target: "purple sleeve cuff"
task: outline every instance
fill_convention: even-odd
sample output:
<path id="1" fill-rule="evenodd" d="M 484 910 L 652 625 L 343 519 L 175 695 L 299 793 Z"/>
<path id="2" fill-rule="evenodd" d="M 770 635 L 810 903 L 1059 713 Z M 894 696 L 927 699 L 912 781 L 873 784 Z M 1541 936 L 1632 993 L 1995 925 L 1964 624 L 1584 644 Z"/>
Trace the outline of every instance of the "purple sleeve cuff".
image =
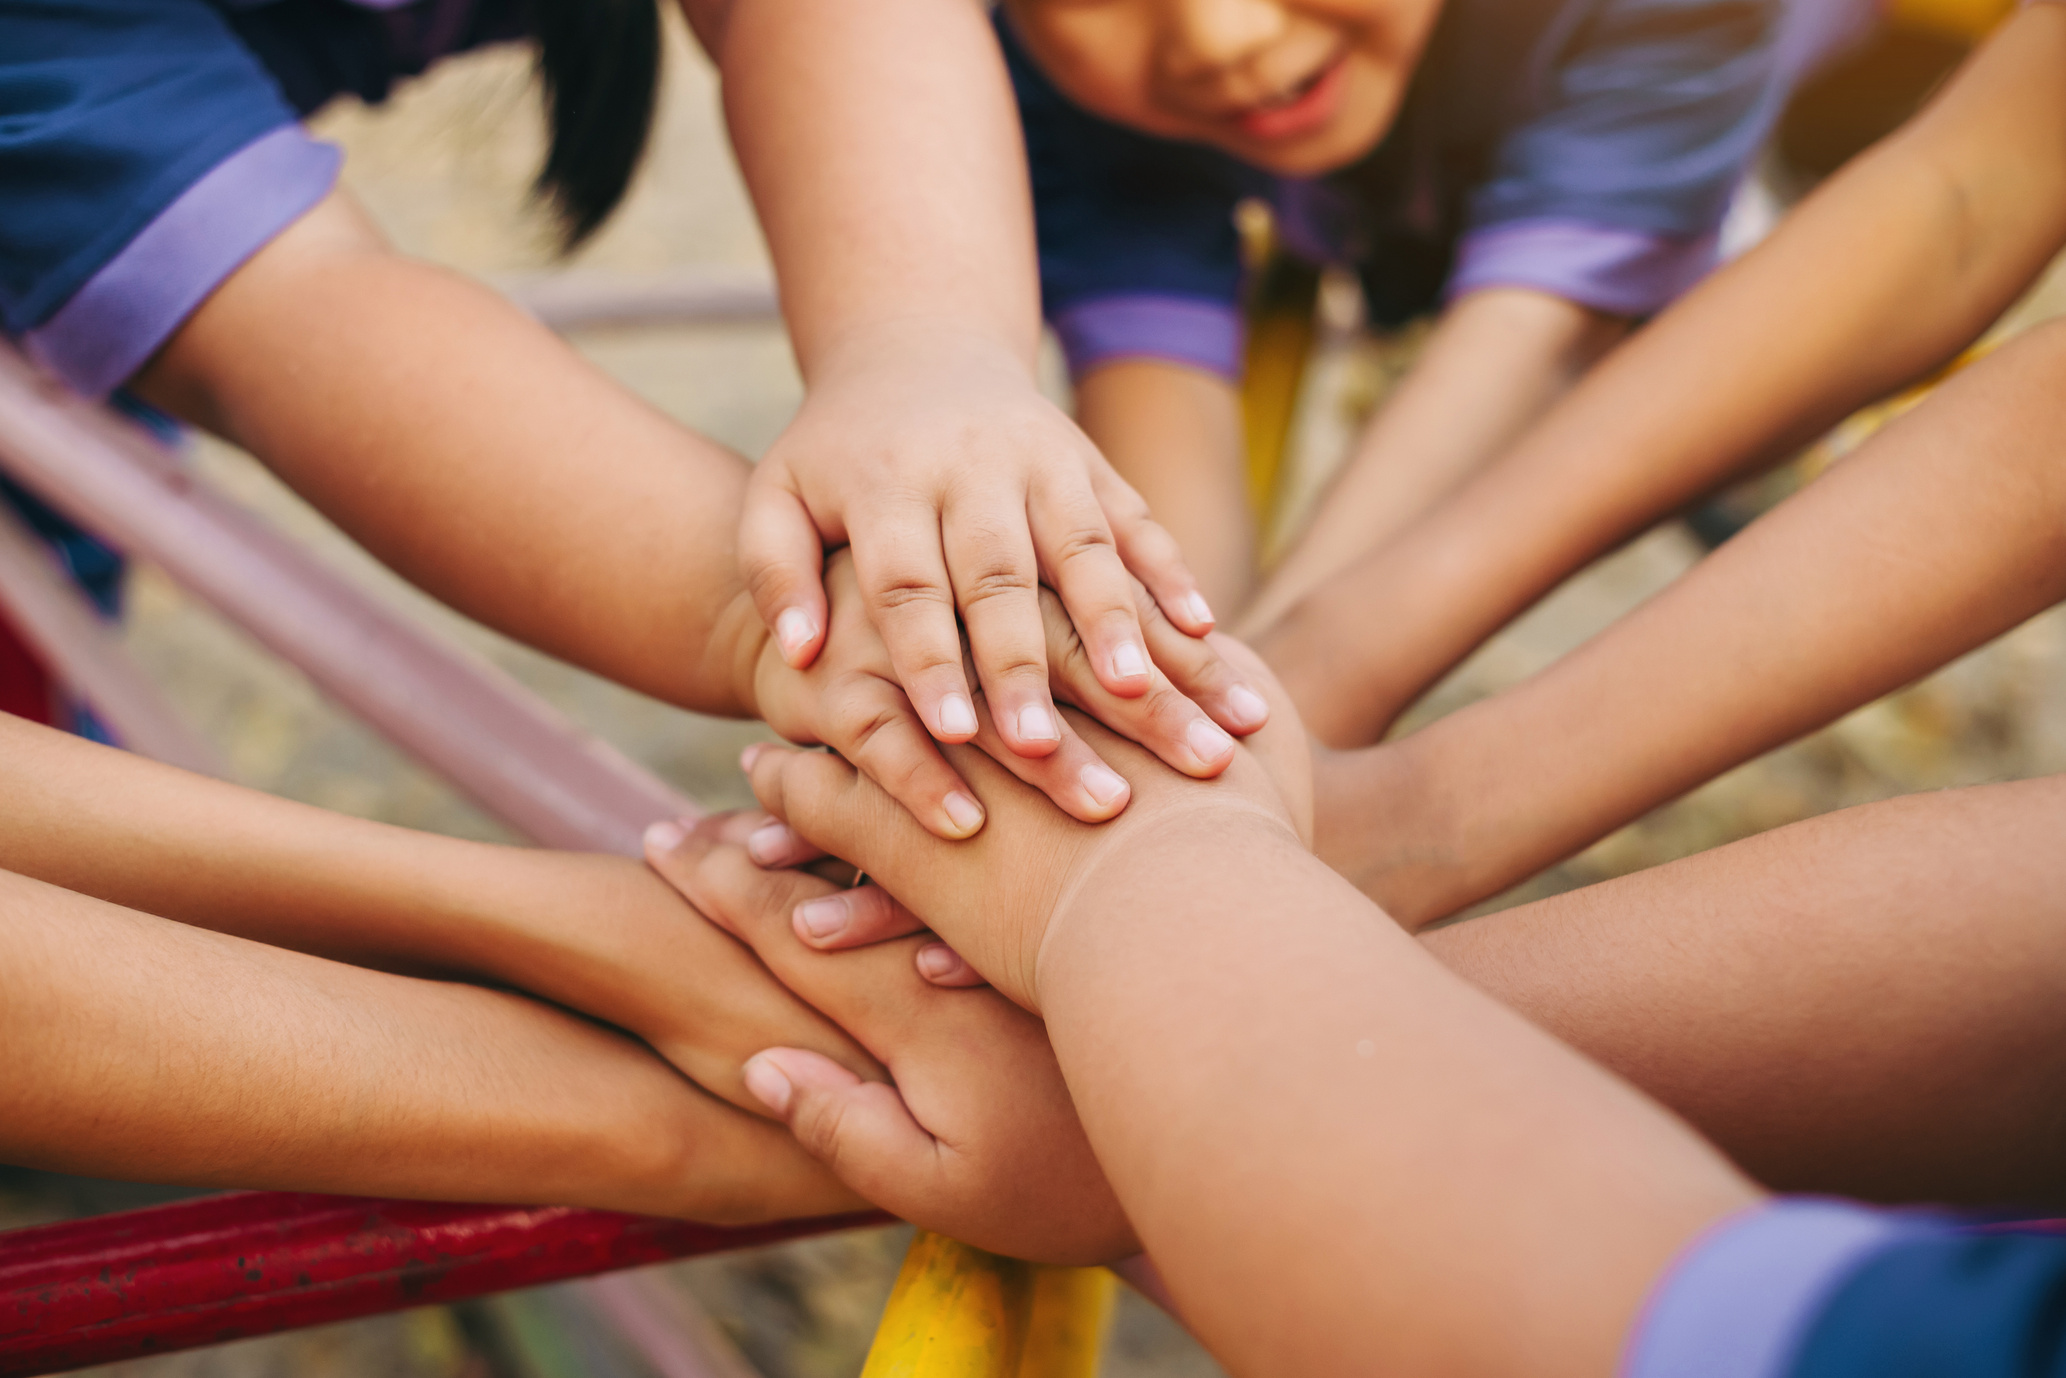
<path id="1" fill-rule="evenodd" d="M 333 146 L 315 141 L 297 124 L 287 124 L 268 132 L 223 160 L 185 190 L 42 324 L 26 334 L 24 344 L 33 358 L 79 393 L 99 399 L 119 386 L 149 359 L 199 304 L 243 262 L 326 196 L 336 177 L 342 154 Z"/>
<path id="2" fill-rule="evenodd" d="M 1540 220 L 1514 222 L 1471 231 L 1463 239 L 1446 293 L 1451 300 L 1468 292 L 1496 286 L 1517 286 L 1537 289 L 1606 313 L 1641 317 L 1656 312 L 1697 282 L 1717 261 L 1717 234 L 1712 232 L 1684 240 L 1575 221 Z"/>
<path id="3" fill-rule="evenodd" d="M 1243 329 L 1240 313 L 1232 306 L 1216 301 L 1183 297 L 1137 294 L 1093 298 L 1065 308 L 1051 320 L 1073 378 L 1079 378 L 1103 362 L 1130 357 L 1155 358 L 1196 367 L 1238 381 L 1242 373 Z"/>
<path id="4" fill-rule="evenodd" d="M 1811 1323 L 1849 1275 L 1882 1247 L 1946 1228 L 1936 1216 L 1881 1211 L 1838 1201 L 1794 1198 L 1780 1200 L 1724 1221 L 1690 1245 L 1655 1288 L 1631 1334 L 1621 1368 L 1621 1378 L 1785 1378 Z"/>

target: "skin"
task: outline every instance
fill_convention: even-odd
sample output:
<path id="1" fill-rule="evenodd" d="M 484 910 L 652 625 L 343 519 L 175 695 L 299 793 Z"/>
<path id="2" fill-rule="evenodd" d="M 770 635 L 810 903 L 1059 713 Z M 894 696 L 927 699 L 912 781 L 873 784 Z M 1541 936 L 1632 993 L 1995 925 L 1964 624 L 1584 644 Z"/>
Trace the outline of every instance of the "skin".
<path id="1" fill-rule="evenodd" d="M 1792 212 L 1768 240 L 1697 288 L 1596 369 L 1505 458 L 1339 578 L 1307 597 L 1257 641 L 1320 740 L 1339 747 L 1379 741 L 1396 716 L 1492 633 L 1591 560 L 1709 492 L 1785 458 L 1847 413 L 1939 367 L 1990 325 L 2066 243 L 2066 97 L 2053 78 L 2066 57 L 2066 8 L 2047 2 L 2019 10 L 1909 125 L 1851 163 Z"/>
<path id="2" fill-rule="evenodd" d="M 1115 359 L 1078 379 L 1080 424 L 1171 531 L 1217 606 L 1243 608 L 1242 626 L 1260 628 L 1493 461 L 1624 333 L 1628 321 L 1531 289 L 1493 287 L 1466 294 L 1445 309 L 1421 361 L 1365 431 L 1310 531 L 1250 607 L 1255 590 L 1254 521 L 1246 497 L 1238 392 L 1217 376 L 1148 360 Z M 1388 130 L 1439 6 L 1413 0 L 1013 0 L 1005 10 L 1036 60 L 1073 100 L 1110 120 L 1165 137 L 1209 144 L 1259 167 L 1294 177 L 1330 172 L 1368 154 Z M 1308 88 L 1309 94 L 1284 108 L 1285 94 Z"/>
<path id="3" fill-rule="evenodd" d="M 955 614 L 966 624 L 977 683 L 996 707 L 1010 751 L 1045 756 L 1062 740 L 1049 694 L 1036 592 L 1042 582 L 1059 592 L 1108 692 L 1131 697 L 1147 691 L 1151 670 L 1128 571 L 1150 590 L 1171 624 L 1202 637 L 1214 619 L 1169 539 L 1084 435 L 1038 394 L 1033 373 L 1040 323 L 1025 165 L 1007 78 L 982 6 L 973 0 L 906 0 L 849 11 L 791 0 L 687 0 L 691 21 L 720 65 L 735 147 L 777 263 L 793 343 L 809 391 L 803 410 L 754 471 L 738 540 L 746 585 L 793 666 L 809 665 L 829 624 L 819 576 L 823 547 L 851 543 L 867 607 L 921 720 L 940 741 L 967 741 L 976 723 Z"/>
<path id="4" fill-rule="evenodd" d="M 768 749 L 751 771 L 761 802 L 812 843 L 856 860 L 918 911 L 999 990 L 1042 1017 L 1093 1150 L 1181 1311 L 1230 1372 L 1253 1375 L 1418 1372 L 1593 1374 L 1608 1371 L 1652 1281 L 1698 1232 L 1756 1202 L 1758 1193 L 1670 1114 L 1458 978 L 1308 853 L 1271 775 L 1249 755 L 1212 782 L 1188 782 L 1119 749 L 1136 796 L 1123 818 L 1091 832 L 976 758 L 967 766 L 999 825 L 951 850 L 909 824 L 867 780 L 832 758 Z M 753 1078 L 810 1149 L 844 1169 L 890 1133 L 895 1107 L 832 1081 L 788 1076 L 771 1053 Z"/>
<path id="5" fill-rule="evenodd" d="M 585 362 L 564 343 L 480 284 L 396 254 L 346 196 L 337 192 L 259 251 L 207 298 L 132 384 L 145 399 L 243 446 L 398 573 L 470 616 L 588 669 L 687 708 L 728 716 L 763 716 L 792 740 L 827 743 L 869 763 L 942 836 L 963 837 L 983 825 L 981 812 L 920 727 L 874 625 L 861 621 L 818 658 L 815 677 L 792 668 L 763 623 L 739 575 L 734 535 L 751 468 L 740 458 L 658 414 Z M 1185 684 L 1211 678 L 1214 706 L 1228 731 L 1252 730 L 1260 700 L 1212 670 L 1195 643 L 1157 616 L 1153 646 Z M 1159 742 L 1183 768 L 1197 768 L 1186 733 L 1201 714 L 1143 713 L 1107 691 L 1098 700 L 1131 721 L 1172 728 Z M 1131 702 L 1169 684 L 1152 663 Z M 822 685 L 863 686 L 831 701 Z M 332 324 L 321 332 L 305 328 L 312 311 Z"/>

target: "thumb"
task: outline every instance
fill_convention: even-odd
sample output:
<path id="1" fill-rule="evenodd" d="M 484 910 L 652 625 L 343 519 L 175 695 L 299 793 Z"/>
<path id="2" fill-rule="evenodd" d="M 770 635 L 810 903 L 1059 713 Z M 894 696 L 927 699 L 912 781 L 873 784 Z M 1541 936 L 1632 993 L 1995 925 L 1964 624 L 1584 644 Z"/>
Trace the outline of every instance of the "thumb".
<path id="1" fill-rule="evenodd" d="M 807 668 L 822 647 L 827 623 L 827 603 L 822 583 L 823 541 L 801 497 L 775 479 L 757 476 L 747 487 L 738 534 L 740 573 L 760 615 L 774 635 L 784 661 L 793 669 Z"/>
<path id="2" fill-rule="evenodd" d="M 742 1077 L 749 1091 L 788 1126 L 805 1151 L 827 1165 L 846 1184 L 873 1203 L 923 1225 L 926 1199 L 938 1195 L 939 1153 L 937 1142 L 913 1117 L 897 1089 L 879 1082 L 867 1082 L 821 1054 L 792 1048 L 772 1048 L 757 1054 L 745 1063 Z"/>

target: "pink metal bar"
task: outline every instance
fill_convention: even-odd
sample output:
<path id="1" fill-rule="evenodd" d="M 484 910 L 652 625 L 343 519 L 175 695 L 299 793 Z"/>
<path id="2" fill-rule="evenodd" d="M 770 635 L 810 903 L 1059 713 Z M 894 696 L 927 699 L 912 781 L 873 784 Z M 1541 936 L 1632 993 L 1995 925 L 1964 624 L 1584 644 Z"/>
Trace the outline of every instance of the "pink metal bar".
<path id="1" fill-rule="evenodd" d="M 763 270 L 701 270 L 690 273 L 636 276 L 588 272 L 505 279 L 499 286 L 512 300 L 549 328 L 560 331 L 602 327 L 738 323 L 781 320 L 773 281 Z"/>
<path id="2" fill-rule="evenodd" d="M 51 674 L 87 701 L 128 748 L 162 762 L 204 774 L 223 775 L 218 756 L 172 712 L 80 590 L 62 575 L 43 543 L 9 510 L 0 506 L 0 602 L 17 634 L 32 648 Z"/>
<path id="3" fill-rule="evenodd" d="M 0 347 L 0 466 L 55 507 L 167 573 L 304 672 L 324 691 L 522 833 L 548 846 L 638 854 L 641 829 L 653 820 L 696 812 L 688 801 L 599 740 L 585 733 L 494 666 L 440 641 L 312 559 L 267 526 L 197 483 L 173 455 L 137 428 L 72 395 L 33 369 L 11 348 Z"/>

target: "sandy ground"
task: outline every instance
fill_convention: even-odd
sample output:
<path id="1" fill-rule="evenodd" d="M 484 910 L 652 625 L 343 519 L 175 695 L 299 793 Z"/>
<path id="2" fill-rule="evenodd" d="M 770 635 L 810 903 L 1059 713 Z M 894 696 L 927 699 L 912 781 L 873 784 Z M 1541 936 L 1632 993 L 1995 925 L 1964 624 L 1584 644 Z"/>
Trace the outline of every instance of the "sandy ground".
<path id="1" fill-rule="evenodd" d="M 1669 805 L 1507 897 L 1545 893 L 1632 870 L 1825 810 L 1908 791 L 2066 770 L 2066 613 L 2052 612 L 1924 682 Z M 249 784 L 351 813 L 472 837 L 507 838 L 505 830 L 322 700 L 309 686 L 147 568 L 135 577 L 129 645 Z M 524 56 L 500 51 L 451 62 L 379 111 L 336 108 L 316 124 L 349 151 L 345 181 L 406 250 L 473 272 L 500 276 L 548 266 L 547 231 L 523 198 L 540 146 Z M 221 446 L 199 444 L 196 460 L 207 477 L 416 613 L 480 650 L 588 726 L 700 799 L 721 807 L 744 801 L 733 762 L 762 729 L 685 715 L 524 650 L 443 610 L 388 576 L 248 459 Z M 901 1232 L 881 1231 L 677 1266 L 667 1275 L 694 1294 L 769 1378 L 834 1378 L 856 1372 L 903 1244 Z M 709 68 L 676 34 L 655 148 L 627 207 L 575 263 L 624 273 L 765 266 L 765 254 L 724 141 Z M 780 332 L 768 325 L 586 333 L 576 342 L 598 364 L 670 413 L 751 455 L 759 453 L 791 415 L 801 389 Z M 554 1289 L 495 1307 L 424 1311 L 105 1370 L 144 1377 L 543 1372 L 529 1359 L 483 1360 L 482 1328 L 511 1330 L 565 1302 Z M 1418 722 L 1527 676 L 1669 582 L 1699 557 L 1699 546 L 1676 524 L 1659 530 L 1574 581 L 1466 664 L 1413 715 Z M 1335 354 L 1316 373 L 1299 450 L 1311 476 L 1381 385 L 1389 355 L 1360 345 Z M 1128 1297 L 1109 1348 L 1108 1375 L 1188 1378 L 1218 1369 L 1154 1310 Z M 0 1220 L 19 1223 L 126 1204 L 132 1195 L 30 1177 L 0 1176 Z M 2033 309 L 2048 315 L 2066 296 L 2049 289 Z"/>

